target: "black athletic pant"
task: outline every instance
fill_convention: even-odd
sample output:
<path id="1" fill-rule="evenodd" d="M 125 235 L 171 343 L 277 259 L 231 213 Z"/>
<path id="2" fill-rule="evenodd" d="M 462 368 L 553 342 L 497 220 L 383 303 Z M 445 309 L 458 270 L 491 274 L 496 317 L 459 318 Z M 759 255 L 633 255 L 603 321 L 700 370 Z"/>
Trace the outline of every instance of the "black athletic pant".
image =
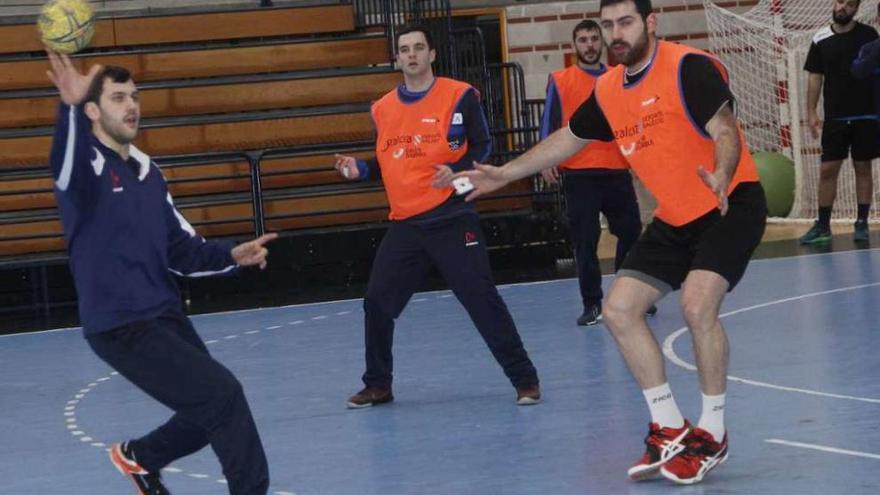
<path id="1" fill-rule="evenodd" d="M 268 466 L 259 436 L 241 385 L 229 370 L 210 356 L 205 345 L 186 316 L 181 313 L 171 313 L 152 320 L 134 323 L 106 332 L 88 336 L 87 341 L 98 356 L 140 389 L 175 412 L 169 421 L 145 436 L 129 443 L 138 463 L 150 472 L 156 472 L 175 460 L 195 452 L 210 444 L 220 461 L 231 495 L 266 495 L 269 484 Z"/>
<path id="2" fill-rule="evenodd" d="M 525 350 L 509 311 L 494 285 L 484 238 L 477 215 L 468 213 L 427 224 L 412 224 L 405 221 L 393 222 L 382 240 L 373 264 L 364 303 L 365 318 L 366 370 L 362 378 L 367 387 L 391 387 L 393 366 L 392 349 L 394 321 L 400 314 L 415 291 L 421 287 L 432 263 L 436 266 L 450 288 L 466 310 L 492 353 L 514 386 L 536 385 L 538 381 L 536 371 Z"/>
<path id="3" fill-rule="evenodd" d="M 575 252 L 575 259 L 581 294 L 584 306 L 600 304 L 603 296 L 601 285 L 601 273 L 597 252 L 598 244 L 601 232 L 600 213 L 604 214 L 608 222 L 609 231 L 618 238 L 615 259 L 615 271 L 619 268 L 627 253 L 641 233 L 640 213 L 631 175 L 627 171 L 603 173 L 565 172 L 563 184 L 571 237 Z"/>

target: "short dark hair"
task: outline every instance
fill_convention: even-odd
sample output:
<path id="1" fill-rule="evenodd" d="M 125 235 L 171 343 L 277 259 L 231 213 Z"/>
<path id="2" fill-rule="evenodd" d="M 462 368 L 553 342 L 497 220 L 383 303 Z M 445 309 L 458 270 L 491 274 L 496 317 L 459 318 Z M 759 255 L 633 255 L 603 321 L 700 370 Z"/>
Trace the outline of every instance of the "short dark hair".
<path id="1" fill-rule="evenodd" d="M 421 32 L 424 36 L 428 46 L 429 50 L 434 49 L 434 45 L 433 38 L 428 28 L 422 24 L 412 23 L 400 26 L 397 31 L 395 37 L 395 44 L 394 48 L 396 53 L 398 48 L 400 39 L 403 35 L 415 32 Z"/>
<path id="2" fill-rule="evenodd" d="M 112 82 L 119 83 L 125 83 L 132 79 L 130 72 L 126 69 L 122 67 L 110 65 L 106 65 L 99 70 L 92 82 L 88 90 L 83 103 L 93 102 L 98 104 L 104 87 L 105 80 L 109 78 Z"/>
<path id="3" fill-rule="evenodd" d="M 620 3 L 629 2 L 634 3 L 637 11 L 644 21 L 653 11 L 651 0 L 600 0 L 600 10 L 605 7 Z"/>
<path id="4" fill-rule="evenodd" d="M 573 28 L 572 35 L 572 39 L 576 40 L 578 32 L 583 30 L 592 31 L 597 31 L 601 32 L 601 29 L 598 23 L 591 19 L 585 19 L 580 22 Z"/>

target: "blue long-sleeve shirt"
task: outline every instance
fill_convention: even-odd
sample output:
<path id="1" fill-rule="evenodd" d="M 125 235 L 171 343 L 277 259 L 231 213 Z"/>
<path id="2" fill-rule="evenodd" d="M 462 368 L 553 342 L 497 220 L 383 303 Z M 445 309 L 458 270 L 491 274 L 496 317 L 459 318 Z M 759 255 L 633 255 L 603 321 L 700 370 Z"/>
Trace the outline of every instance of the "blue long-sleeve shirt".
<path id="1" fill-rule="evenodd" d="M 447 133 L 448 143 L 460 145 L 467 143 L 468 150 L 457 162 L 447 164 L 454 173 L 473 168 L 473 162 L 483 163 L 491 153 L 492 143 L 488 125 L 476 91 L 472 88 L 462 96 L 453 112 L 462 114 L 461 124 L 451 123 Z M 428 211 L 407 219 L 406 222 L 429 222 L 447 218 L 464 213 L 476 213 L 473 203 L 464 202 L 464 196 L 453 194 L 447 201 Z M 367 160 L 356 160 L 361 180 L 378 180 L 381 176 L 379 164 L 375 157 Z M 397 89 L 400 100 L 405 103 L 415 103 L 424 97 L 434 85 L 422 92 L 411 92 L 402 83 Z"/>
<path id="2" fill-rule="evenodd" d="M 862 46 L 857 57 L 853 62 L 851 68 L 852 75 L 858 79 L 864 79 L 869 77 L 873 77 L 873 87 L 875 106 L 878 118 L 880 118 L 880 38 Z"/>
<path id="3" fill-rule="evenodd" d="M 78 296 L 80 318 L 86 335 L 108 331 L 129 323 L 154 318 L 170 310 L 181 310 L 181 300 L 174 274 L 194 277 L 233 272 L 237 266 L 231 255 L 232 242 L 208 241 L 198 235 L 175 207 L 159 167 L 145 154 L 131 145 L 129 158 L 125 161 L 114 151 L 104 145 L 93 135 L 90 122 L 81 108 L 61 104 L 50 156 L 52 174 L 55 181 L 55 192 Z"/>

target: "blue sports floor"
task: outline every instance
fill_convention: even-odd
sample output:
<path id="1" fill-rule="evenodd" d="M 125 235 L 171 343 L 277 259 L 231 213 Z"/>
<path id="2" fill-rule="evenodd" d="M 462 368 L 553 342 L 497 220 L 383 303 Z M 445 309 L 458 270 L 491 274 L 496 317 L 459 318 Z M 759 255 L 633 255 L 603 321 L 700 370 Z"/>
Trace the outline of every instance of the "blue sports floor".
<path id="1" fill-rule="evenodd" d="M 515 407 L 513 391 L 456 300 L 447 292 L 416 294 L 399 321 L 395 344 L 396 374 L 394 404 L 364 410 L 346 411 L 344 400 L 361 386 L 363 336 L 361 302 L 356 300 L 193 317 L 211 351 L 243 381 L 269 455 L 273 494 L 319 495 L 538 494 L 880 494 L 880 317 L 880 249 L 753 261 L 741 285 L 725 300 L 723 320 L 732 343 L 727 415 L 731 453 L 728 462 L 710 474 L 702 485 L 676 488 L 664 480 L 629 483 L 624 472 L 642 451 L 649 417 L 641 395 L 604 327 L 575 327 L 580 303 L 575 280 L 506 286 L 501 289 L 542 379 L 545 403 L 531 407 Z M 169 412 L 119 377 L 93 355 L 77 329 L 0 337 L 0 493 L 14 495 L 58 493 L 100 495 L 133 494 L 133 487 L 107 462 L 106 445 L 146 432 L 166 419 Z M 690 344 L 673 294 L 659 305 L 659 315 L 650 321 L 665 349 L 669 378 L 677 401 L 689 418 L 698 419 L 700 403 Z M 177 462 L 164 476 L 174 494 L 226 494 L 216 457 L 208 449 Z"/>

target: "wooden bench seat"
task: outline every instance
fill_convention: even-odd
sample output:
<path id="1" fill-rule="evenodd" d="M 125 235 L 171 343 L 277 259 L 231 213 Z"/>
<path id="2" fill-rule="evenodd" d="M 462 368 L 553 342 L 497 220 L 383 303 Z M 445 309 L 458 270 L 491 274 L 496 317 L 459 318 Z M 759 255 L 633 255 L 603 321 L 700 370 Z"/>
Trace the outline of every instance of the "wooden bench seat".
<path id="1" fill-rule="evenodd" d="M 374 133 L 372 120 L 368 112 L 336 113 L 283 118 L 273 118 L 212 123 L 175 125 L 142 129 L 136 142 L 139 148 L 152 156 L 178 155 L 236 150 L 255 150 L 282 147 L 302 146 L 347 141 L 362 141 L 371 139 Z M 47 164 L 51 144 L 50 127 L 33 136 L 0 139 L 0 173 L 4 168 Z"/>
<path id="2" fill-rule="evenodd" d="M 282 36 L 350 31 L 354 29 L 354 14 L 351 4 L 302 7 L 265 8 L 250 10 L 135 17 L 122 17 L 98 20 L 94 37 L 90 46 L 96 48 L 154 44 L 173 43 Z M 12 53 L 38 51 L 44 50 L 34 24 L 0 25 L 0 53 Z"/>
<path id="3" fill-rule="evenodd" d="M 354 12 L 351 4 L 339 4 L 307 7 L 267 8 L 252 10 L 139 17 L 113 19 L 115 46 L 125 46 L 166 43 L 173 43 L 282 36 L 352 31 L 354 27 Z"/>
<path id="4" fill-rule="evenodd" d="M 97 64 L 122 66 L 129 70 L 136 83 L 161 80 L 294 71 L 340 67 L 347 67 L 388 64 L 387 42 L 385 37 L 372 36 L 349 39 L 311 41 L 236 47 L 196 49 L 180 51 L 155 51 L 126 54 L 93 54 L 72 59 L 81 68 Z M 45 73 L 49 65 L 46 58 L 0 62 L 0 90 L 13 90 L 52 87 Z"/>
<path id="5" fill-rule="evenodd" d="M 397 72 L 372 73 L 266 81 L 245 82 L 219 85 L 206 83 L 201 85 L 193 86 L 140 89 L 142 118 L 148 118 L 250 111 L 354 103 L 367 103 L 377 99 L 401 82 L 402 76 Z M 28 127 L 46 125 L 54 125 L 57 113 L 58 97 L 54 95 L 32 98 L 0 99 L 0 128 Z"/>

